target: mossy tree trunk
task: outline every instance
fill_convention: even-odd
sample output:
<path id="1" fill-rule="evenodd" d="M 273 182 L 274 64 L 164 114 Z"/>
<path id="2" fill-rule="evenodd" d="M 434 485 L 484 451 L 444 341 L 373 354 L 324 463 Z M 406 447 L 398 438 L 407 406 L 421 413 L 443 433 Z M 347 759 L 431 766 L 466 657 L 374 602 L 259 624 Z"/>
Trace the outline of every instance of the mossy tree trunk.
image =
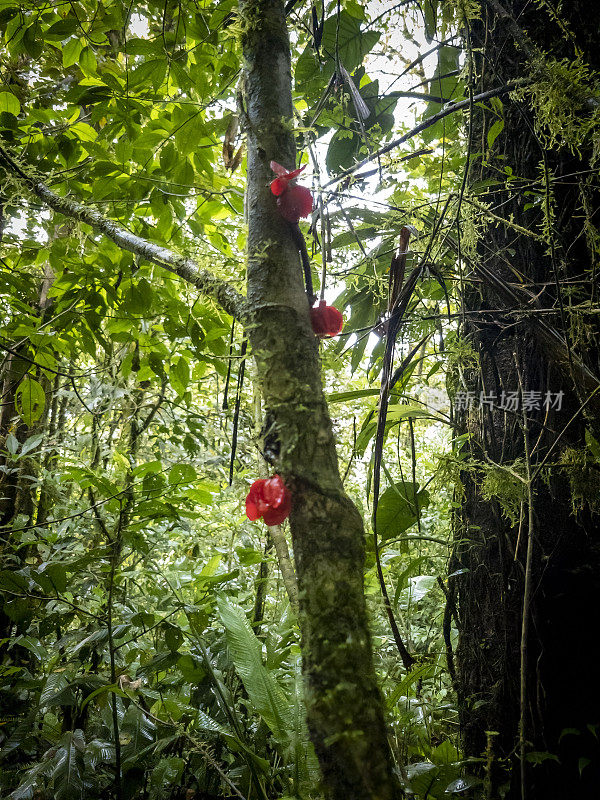
<path id="1" fill-rule="evenodd" d="M 399 796 L 386 734 L 381 697 L 376 683 L 363 588 L 364 534 L 361 516 L 342 488 L 331 422 L 323 394 L 318 342 L 312 332 L 299 255 L 288 224 L 279 216 L 269 184 L 273 177 L 269 164 L 272 159 L 291 169 L 295 164 L 289 40 L 281 0 L 241 0 L 248 145 L 248 317 L 246 322 L 265 406 L 264 448 L 266 456 L 288 485 L 293 497 L 291 527 L 298 584 L 308 726 L 320 762 L 327 797 L 346 800 L 383 800 Z"/>
<path id="2" fill-rule="evenodd" d="M 497 398 L 494 404 L 469 411 L 464 426 L 472 435 L 469 454 L 482 466 L 466 474 L 457 557 L 465 572 L 457 579 L 462 627 L 457 656 L 463 740 L 467 756 L 481 756 L 488 747 L 487 793 L 490 798 L 596 798 L 600 784 L 600 762 L 597 739 L 600 709 L 597 666 L 600 661 L 600 640 L 591 617 L 600 591 L 600 527 L 592 509 L 600 483 L 586 453 L 586 433 L 581 386 L 564 378 L 535 339 L 524 315 L 507 313 L 470 322 L 464 331 L 481 360 L 468 388 Z M 515 234 L 508 226 L 490 227 L 481 239 L 479 256 L 491 270 L 510 284 L 519 270 L 540 308 L 555 310 L 544 318 L 558 329 L 597 376 L 599 329 L 594 317 L 578 314 L 573 307 L 598 302 L 594 279 L 598 254 L 590 234 L 598 222 L 598 181 L 590 172 L 591 138 L 576 156 L 566 146 L 543 146 L 529 101 L 505 100 L 502 111 L 504 128 L 484 162 L 476 156 L 470 179 L 496 181 L 490 200 L 505 218 L 537 233 L 547 230 L 546 241 Z M 545 5 L 511 0 L 502 4 L 482 3 L 481 19 L 472 24 L 470 39 L 475 52 L 481 91 L 529 73 L 542 52 L 549 59 L 573 59 L 577 46 L 594 69 L 600 66 L 592 28 L 597 27 L 587 3 L 577 0 L 562 5 L 560 25 Z M 474 110 L 472 152 L 486 152 L 488 130 L 498 117 L 487 108 Z M 528 410 L 525 427 L 521 404 L 511 412 L 498 408 L 502 392 L 541 398 L 541 408 Z M 498 297 L 485 287 L 469 291 L 464 300 L 468 313 L 499 307 Z M 531 460 L 531 473 L 547 458 L 546 467 L 531 485 L 532 497 L 528 499 L 527 484 L 511 477 L 507 467 L 527 478 L 526 460 Z M 589 111 L 584 98 L 566 95 L 578 125 Z M 546 393 L 554 400 L 563 391 L 562 408 L 545 409 Z M 495 481 L 499 499 L 490 501 L 483 484 Z M 583 507 L 575 514 L 578 481 L 583 491 Z M 505 183 L 504 166 L 511 166 L 516 183 Z M 522 770 L 518 757 L 522 750 L 533 754 Z M 585 331 L 585 340 L 572 336 L 575 330 Z M 576 459 L 571 470 L 564 465 L 568 457 Z M 523 181 L 534 194 L 522 193 Z M 512 498 L 513 519 L 506 513 Z M 528 523 L 529 499 L 534 513 Z"/>

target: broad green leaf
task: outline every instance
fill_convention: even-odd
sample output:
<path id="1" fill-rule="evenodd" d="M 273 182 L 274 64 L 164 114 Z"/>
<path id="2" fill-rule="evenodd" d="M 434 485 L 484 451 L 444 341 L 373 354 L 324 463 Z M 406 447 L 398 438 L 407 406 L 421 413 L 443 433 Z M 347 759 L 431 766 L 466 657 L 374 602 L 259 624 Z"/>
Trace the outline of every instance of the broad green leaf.
<path id="1" fill-rule="evenodd" d="M 177 662 L 177 666 L 181 672 L 184 678 L 188 683 L 196 685 L 203 681 L 207 674 L 206 669 L 191 655 L 187 654 L 180 657 Z"/>
<path id="2" fill-rule="evenodd" d="M 409 578 L 409 586 L 401 592 L 399 598 L 399 607 L 406 611 L 412 605 L 423 599 L 437 584 L 437 577 L 430 575 L 422 575 Z"/>
<path id="3" fill-rule="evenodd" d="M 373 30 L 362 30 L 360 20 L 349 14 L 346 10 L 342 10 L 339 16 L 335 14 L 325 20 L 321 45 L 321 49 L 326 61 L 325 66 L 321 67 L 313 48 L 309 45 L 303 52 L 296 63 L 295 74 L 296 87 L 304 92 L 316 89 L 324 83 L 326 85 L 335 68 L 336 41 L 338 45 L 339 58 L 349 73 L 353 72 L 362 62 L 365 55 L 370 52 L 380 38 L 380 33 Z"/>
<path id="4" fill-rule="evenodd" d="M 413 668 L 394 688 L 390 695 L 386 698 L 386 702 L 389 709 L 394 707 L 401 697 L 406 697 L 411 686 L 432 676 L 435 671 L 431 664 L 422 664 Z"/>
<path id="5" fill-rule="evenodd" d="M 407 768 L 407 773 L 411 790 L 419 797 L 426 798 L 437 797 L 437 794 L 433 795 L 432 790 L 436 784 L 440 774 L 440 768 L 429 762 L 419 762 L 417 763 L 409 764 Z"/>
<path id="6" fill-rule="evenodd" d="M 48 41 L 56 40 L 59 41 L 63 40 L 75 33 L 80 25 L 79 21 L 72 17 L 57 21 L 48 28 L 44 33 L 44 39 Z"/>
<path id="7" fill-rule="evenodd" d="M 63 68 L 67 68 L 78 62 L 83 45 L 80 40 L 75 38 L 69 40 L 62 49 Z"/>
<path id="8" fill-rule="evenodd" d="M 85 743 L 83 732 L 78 729 L 72 732 L 65 733 L 60 741 L 60 746 L 53 760 L 54 768 L 52 775 L 55 800 L 84 800 L 84 789 L 83 774 L 84 770 L 83 755 L 85 748 Z"/>
<path id="9" fill-rule="evenodd" d="M 78 139 L 85 142 L 94 141 L 98 135 L 96 130 L 91 126 L 83 122 L 77 122 L 71 125 L 69 129 L 71 133 L 76 135 Z"/>
<path id="10" fill-rule="evenodd" d="M 43 53 L 43 43 L 41 37 L 41 27 L 37 22 L 27 28 L 23 36 L 22 41 L 24 47 L 27 53 L 35 59 L 36 59 Z"/>
<path id="11" fill-rule="evenodd" d="M 388 487 L 379 498 L 377 509 L 377 532 L 383 541 L 399 536 L 416 523 L 420 512 L 429 505 L 429 493 L 425 490 L 418 491 L 418 485 L 411 482 L 398 483 Z"/>
<path id="12" fill-rule="evenodd" d="M 96 75 L 97 66 L 96 57 L 93 50 L 90 46 L 85 46 L 81 52 L 78 60 L 80 68 L 85 75 L 93 76 Z M 81 98 L 79 98 L 79 99 L 81 103 Z"/>
<path id="13" fill-rule="evenodd" d="M 275 738 L 281 745 L 286 746 L 289 742 L 292 709 L 289 700 L 272 673 L 262 664 L 261 646 L 252 629 L 244 612 L 221 597 L 217 605 L 219 616 L 225 629 L 228 647 L 235 665 L 236 671 L 241 679 L 254 707 L 271 730 Z"/>
<path id="14" fill-rule="evenodd" d="M 15 404 L 17 412 L 25 424 L 30 427 L 40 418 L 44 410 L 45 404 L 45 393 L 43 388 L 38 381 L 28 376 L 25 380 L 20 383 L 15 396 Z"/>
<path id="15" fill-rule="evenodd" d="M 27 577 L 20 572 L 5 569 L 0 571 L 0 587 L 15 592 L 27 592 L 29 587 L 29 581 Z"/>
<path id="16" fill-rule="evenodd" d="M 494 122 L 490 127 L 487 133 L 487 142 L 488 148 L 492 148 L 494 143 L 496 139 L 502 131 L 504 127 L 504 121 L 500 119 Z"/>
<path id="17" fill-rule="evenodd" d="M 170 373 L 170 380 L 171 384 L 179 396 L 184 394 L 188 386 L 190 378 L 189 364 L 187 360 L 184 356 L 181 356 L 171 368 Z"/>
<path id="18" fill-rule="evenodd" d="M 155 59 L 157 60 L 146 61 L 135 68 L 129 75 L 129 86 L 133 89 L 146 88 L 142 85 L 149 83 L 155 91 L 160 87 L 165 75 L 167 65 L 165 59 Z"/>
<path id="19" fill-rule="evenodd" d="M 186 119 L 184 118 L 179 128 L 175 133 L 175 141 L 178 154 L 180 158 L 186 156 L 194 151 L 197 147 L 200 141 L 206 134 L 206 129 L 200 112 L 195 112 Z"/>
<path id="20" fill-rule="evenodd" d="M 181 462 L 174 465 L 169 472 L 168 479 L 169 484 L 174 485 L 191 483 L 196 480 L 197 476 L 196 470 L 194 468 L 191 464 L 185 462 Z"/>
<path id="21" fill-rule="evenodd" d="M 10 92 L 6 91 L 0 91 L 0 113 L 5 112 L 13 115 L 16 117 L 20 113 L 21 107 L 18 98 Z"/>
<path id="22" fill-rule="evenodd" d="M 9 433 L 6 438 L 5 445 L 8 452 L 13 456 L 16 454 L 19 448 L 19 442 L 17 438 L 11 433 Z"/>
<path id="23" fill-rule="evenodd" d="M 56 673 L 51 673 L 48 677 L 39 699 L 39 703 L 41 707 L 54 705 L 58 696 L 62 694 L 65 689 L 69 686 L 69 681 L 66 675 L 60 671 Z"/>
<path id="24" fill-rule="evenodd" d="M 154 741 L 156 737 L 156 727 L 153 721 L 142 711 L 144 710 L 133 704 L 128 706 L 123 717 L 121 725 L 121 730 L 130 737 L 127 747 L 127 753 L 131 752 L 133 753 L 138 752 L 149 743 Z"/>
<path id="25" fill-rule="evenodd" d="M 438 53 L 438 61 L 434 75 L 429 85 L 430 94 L 441 99 L 445 103 L 461 99 L 458 95 L 459 80 L 458 75 L 449 74 L 458 72 L 460 66 L 459 62 L 460 48 L 446 45 L 439 48 Z M 424 131 L 422 135 L 424 141 L 428 143 L 444 135 L 448 136 L 456 132 L 458 123 L 457 116 L 452 114 Z M 433 100 L 427 103 L 427 106 L 422 118 L 426 119 L 442 110 L 442 104 Z"/>
<path id="26" fill-rule="evenodd" d="M 186 760 L 179 757 L 174 756 L 161 759 L 152 772 L 151 780 L 151 784 L 161 790 L 161 794 L 168 785 L 175 784 L 179 782 L 186 764 Z"/>

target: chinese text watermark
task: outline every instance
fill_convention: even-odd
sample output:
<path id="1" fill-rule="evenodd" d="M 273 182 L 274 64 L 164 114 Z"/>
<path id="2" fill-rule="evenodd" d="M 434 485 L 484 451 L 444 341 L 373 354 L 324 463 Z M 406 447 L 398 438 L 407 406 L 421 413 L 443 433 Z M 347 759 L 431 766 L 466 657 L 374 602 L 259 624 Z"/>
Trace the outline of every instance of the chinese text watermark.
<path id="1" fill-rule="evenodd" d="M 564 393 L 562 390 L 558 392 L 524 391 L 501 392 L 501 394 L 469 391 L 456 393 L 454 404 L 456 410 L 465 410 L 477 404 L 480 408 L 498 408 L 505 411 L 516 411 L 522 408 L 525 411 L 548 409 L 561 410 Z"/>

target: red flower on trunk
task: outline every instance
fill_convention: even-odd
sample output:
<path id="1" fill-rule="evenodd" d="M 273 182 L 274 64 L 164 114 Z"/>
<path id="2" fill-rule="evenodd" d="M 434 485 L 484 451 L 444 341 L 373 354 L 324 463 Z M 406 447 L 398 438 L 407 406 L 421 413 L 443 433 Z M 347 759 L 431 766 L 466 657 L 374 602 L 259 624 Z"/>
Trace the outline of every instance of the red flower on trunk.
<path id="1" fill-rule="evenodd" d="M 279 212 L 283 218 L 292 223 L 297 223 L 300 218 L 308 216 L 313 210 L 313 199 L 309 189 L 303 186 L 296 185 L 295 178 L 305 169 L 305 165 L 295 170 L 289 171 L 275 161 L 270 161 L 271 169 L 279 176 L 270 183 L 271 193 L 277 197 L 277 205 Z"/>
<path id="2" fill-rule="evenodd" d="M 316 336 L 323 338 L 332 337 L 337 335 L 341 332 L 343 325 L 343 317 L 340 311 L 334 307 L 326 304 L 324 300 L 320 300 L 318 306 L 310 309 L 311 321 L 313 330 Z"/>
<path id="3" fill-rule="evenodd" d="M 246 499 L 246 515 L 252 522 L 262 517 L 268 526 L 272 526 L 280 524 L 288 517 L 291 510 L 291 496 L 282 479 L 279 475 L 275 475 L 270 478 L 253 481 Z"/>

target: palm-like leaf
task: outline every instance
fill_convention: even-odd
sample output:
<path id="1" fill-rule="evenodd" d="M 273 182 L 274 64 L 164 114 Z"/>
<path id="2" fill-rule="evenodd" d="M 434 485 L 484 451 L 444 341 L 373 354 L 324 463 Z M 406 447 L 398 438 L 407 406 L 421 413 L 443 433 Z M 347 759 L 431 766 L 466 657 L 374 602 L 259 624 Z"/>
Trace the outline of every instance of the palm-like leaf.
<path id="1" fill-rule="evenodd" d="M 247 692 L 251 702 L 271 731 L 277 742 L 284 747 L 288 747 L 293 723 L 293 716 L 291 703 L 272 673 L 262 664 L 261 645 L 242 610 L 222 598 L 218 601 L 218 612 L 225 629 L 228 646 L 237 672 Z"/>

